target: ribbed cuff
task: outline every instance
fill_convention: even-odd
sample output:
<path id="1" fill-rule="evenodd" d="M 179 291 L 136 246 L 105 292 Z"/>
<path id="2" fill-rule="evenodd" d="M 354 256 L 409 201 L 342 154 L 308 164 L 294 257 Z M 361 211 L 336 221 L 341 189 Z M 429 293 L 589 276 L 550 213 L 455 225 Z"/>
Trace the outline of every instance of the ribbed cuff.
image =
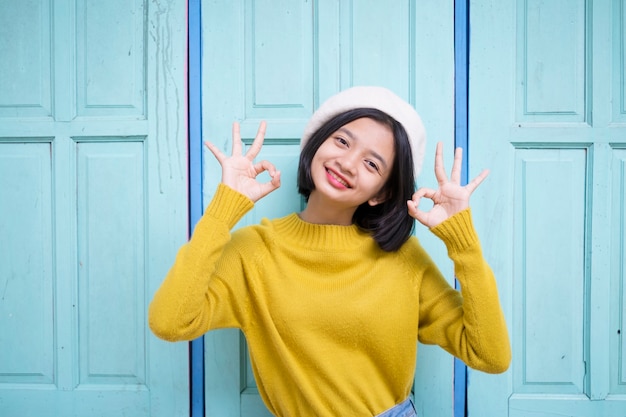
<path id="1" fill-rule="evenodd" d="M 249 211 L 254 207 L 254 202 L 244 195 L 236 191 L 221 182 L 217 188 L 216 192 L 206 209 L 205 214 L 215 219 L 223 221 L 228 224 L 229 228 L 233 228 L 240 219 Z"/>
<path id="2" fill-rule="evenodd" d="M 445 243 L 449 253 L 457 253 L 462 251 L 478 242 L 478 236 L 473 225 L 470 207 L 451 217 L 438 225 L 429 229 Z"/>

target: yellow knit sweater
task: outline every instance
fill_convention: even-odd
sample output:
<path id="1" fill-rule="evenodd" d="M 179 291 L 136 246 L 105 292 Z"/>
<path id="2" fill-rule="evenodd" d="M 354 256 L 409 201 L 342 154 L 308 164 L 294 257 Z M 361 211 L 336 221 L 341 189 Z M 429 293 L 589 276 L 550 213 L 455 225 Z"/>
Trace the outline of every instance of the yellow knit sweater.
<path id="1" fill-rule="evenodd" d="M 354 226 L 317 225 L 304 222 L 295 214 L 231 232 L 235 224 L 253 205 L 251 200 L 221 184 L 189 242 L 180 249 L 174 264 L 150 305 L 149 324 L 155 335 L 170 341 L 190 340 L 216 328 L 240 328 L 246 336 L 259 391 L 269 410 L 278 416 L 375 416 L 407 398 L 412 385 L 418 340 L 428 344 L 437 344 L 473 368 L 487 372 L 504 372 L 510 363 L 510 346 L 493 274 L 483 258 L 469 210 L 457 214 L 431 230 L 446 243 L 462 288 L 461 293 L 451 288 L 414 236 L 396 252 L 382 252 L 371 237 Z"/>

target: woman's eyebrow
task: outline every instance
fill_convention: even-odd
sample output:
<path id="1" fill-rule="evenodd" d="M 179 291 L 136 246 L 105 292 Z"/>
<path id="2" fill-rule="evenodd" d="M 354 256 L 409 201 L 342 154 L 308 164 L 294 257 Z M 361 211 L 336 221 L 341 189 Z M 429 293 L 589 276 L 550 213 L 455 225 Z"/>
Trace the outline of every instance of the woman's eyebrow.
<path id="1" fill-rule="evenodd" d="M 385 169 L 387 169 L 387 163 L 383 157 L 378 153 L 371 149 L 369 151 L 374 158 L 379 160 Z M 358 138 L 348 129 L 344 127 L 342 127 L 337 130 L 345 134 L 355 141 L 358 141 Z"/>

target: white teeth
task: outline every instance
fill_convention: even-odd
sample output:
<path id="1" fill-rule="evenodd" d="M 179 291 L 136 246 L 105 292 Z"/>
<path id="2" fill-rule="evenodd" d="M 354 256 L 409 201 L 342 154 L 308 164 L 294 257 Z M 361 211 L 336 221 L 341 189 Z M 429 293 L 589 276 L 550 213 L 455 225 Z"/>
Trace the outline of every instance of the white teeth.
<path id="1" fill-rule="evenodd" d="M 349 187 L 348 183 L 347 183 L 342 179 L 336 175 L 333 171 L 328 170 L 328 171 L 332 177 L 338 181 L 340 183 L 346 187 Z"/>

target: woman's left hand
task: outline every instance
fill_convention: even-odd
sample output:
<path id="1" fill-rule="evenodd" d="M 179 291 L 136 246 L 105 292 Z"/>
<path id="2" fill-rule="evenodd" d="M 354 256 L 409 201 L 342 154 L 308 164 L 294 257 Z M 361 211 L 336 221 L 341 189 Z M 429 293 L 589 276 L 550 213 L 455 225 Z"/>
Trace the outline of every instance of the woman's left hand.
<path id="1" fill-rule="evenodd" d="M 442 149 L 444 147 L 440 141 L 436 146 L 435 164 L 434 168 L 435 174 L 439 187 L 437 190 L 423 187 L 419 189 L 413 194 L 412 199 L 407 201 L 408 211 L 410 215 L 421 223 L 430 228 L 434 227 L 459 212 L 469 207 L 469 199 L 472 193 L 487 176 L 490 172 L 484 169 L 481 173 L 465 186 L 461 186 L 462 148 L 455 149 L 454 161 L 450 179 L 448 179 L 444 169 Z M 427 211 L 423 211 L 419 209 L 419 203 L 422 197 L 428 198 L 433 201 L 433 207 Z"/>

